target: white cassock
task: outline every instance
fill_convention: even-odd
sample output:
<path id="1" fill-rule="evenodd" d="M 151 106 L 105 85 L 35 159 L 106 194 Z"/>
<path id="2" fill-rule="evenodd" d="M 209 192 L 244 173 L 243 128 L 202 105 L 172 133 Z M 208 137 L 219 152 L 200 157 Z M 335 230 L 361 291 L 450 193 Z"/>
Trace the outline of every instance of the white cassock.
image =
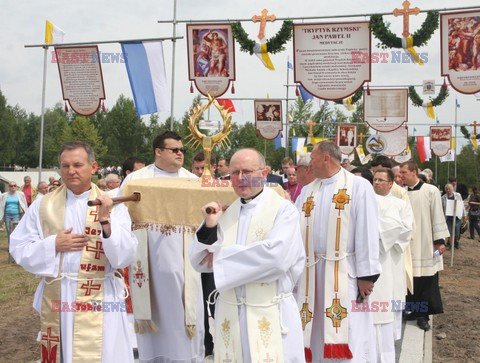
<path id="1" fill-rule="evenodd" d="M 382 268 L 382 272 L 375 284 L 373 292 L 370 297 L 373 313 L 377 345 L 377 362 L 386 363 L 395 363 L 395 346 L 394 341 L 401 338 L 402 310 L 402 305 L 405 301 L 406 278 L 404 256 L 404 252 L 410 243 L 413 225 L 413 211 L 408 203 L 390 194 L 386 196 L 377 195 L 380 243 L 380 261 Z"/>
<path id="2" fill-rule="evenodd" d="M 55 252 L 55 243 L 56 235 L 44 236 L 40 223 L 39 210 L 41 199 L 37 199 L 30 207 L 10 238 L 10 251 L 16 262 L 26 270 L 40 276 L 55 277 L 59 274 L 60 253 Z M 111 221 L 111 235 L 108 239 L 101 236 L 104 251 L 108 261 L 104 274 L 113 273 L 116 269 L 126 267 L 134 261 L 136 251 L 137 241 L 131 230 L 131 221 L 127 208 L 122 204 L 118 204 L 115 208 Z M 129 324 L 126 311 L 104 313 L 102 362 L 133 362 L 133 352 L 129 334 Z M 73 227 L 72 234 L 83 234 L 85 230 L 87 203 L 90 194 L 90 190 L 76 196 L 67 188 L 67 193 L 64 223 L 65 229 Z M 72 351 L 74 320 L 74 312 L 61 312 L 60 320 L 61 324 L 61 340 L 63 363 L 72 363 Z M 104 302 L 124 302 L 124 287 L 123 278 L 111 277 L 105 279 L 104 290 Z M 82 251 L 63 253 L 62 273 L 78 274 Z M 76 300 L 77 280 L 64 277 L 61 281 L 61 302 L 68 302 L 69 306 Z M 33 306 L 40 315 L 45 281 L 42 279 L 35 293 Z M 92 320 L 96 314 L 92 312 Z"/>
<path id="3" fill-rule="evenodd" d="M 158 332 L 137 334 L 137 340 L 140 362 L 163 363 L 183 363 L 204 362 L 204 317 L 203 296 L 200 283 L 198 295 L 196 335 L 190 340 L 185 327 L 185 313 L 183 301 L 184 285 L 184 264 L 183 239 L 182 234 L 172 232 L 169 236 L 158 231 L 148 230 L 148 247 L 149 257 L 151 305 L 152 319 L 158 326 Z M 153 164 L 146 166 L 154 177 L 180 177 L 178 172 L 172 173 L 162 170 Z M 132 179 L 139 179 L 139 175 L 145 175 L 145 167 L 128 175 L 122 186 Z M 188 173 L 190 177 L 197 178 L 194 174 Z"/>
<path id="4" fill-rule="evenodd" d="M 220 293 L 225 290 L 234 288 L 238 298 L 245 297 L 245 284 L 253 283 L 278 281 L 278 294 L 292 292 L 304 268 L 305 262 L 305 257 L 300 230 L 298 213 L 292 203 L 286 200 L 282 204 L 275 219 L 273 227 L 266 240 L 256 242 L 246 245 L 248 228 L 250 224 L 251 217 L 262 202 L 263 192 L 259 196 L 247 203 L 242 205 L 239 216 L 237 240 L 235 245 L 222 247 L 223 239 L 222 233 L 218 233 L 218 240 L 211 246 L 199 242 L 196 235 L 190 250 L 190 257 L 193 267 L 200 272 L 213 272 L 216 288 Z M 282 337 L 284 359 L 285 363 L 304 362 L 303 336 L 297 304 L 294 297 L 290 296 L 280 302 L 281 327 L 286 328 Z M 242 303 L 239 307 L 239 316 L 243 363 L 250 363 L 250 353 L 247 328 L 246 307 Z M 200 262 L 206 255 L 207 251 L 214 252 L 213 270 L 208 268 L 207 264 L 200 266 Z"/>
<path id="5" fill-rule="evenodd" d="M 353 356 L 352 360 L 323 359 L 325 309 L 324 298 L 325 260 L 318 256 L 326 254 L 327 234 L 329 228 L 336 228 L 328 225 L 332 198 L 336 191 L 337 179 L 342 170 L 338 173 L 328 179 L 323 179 L 320 187 L 315 197 L 313 236 L 316 261 L 315 315 L 313 321 L 311 340 L 311 348 L 314 362 L 372 362 L 376 354 L 375 336 L 372 313 L 368 311 L 352 312 L 352 303 L 349 304 L 349 337 L 348 344 Z M 351 211 L 347 244 L 348 276 L 348 301 L 351 302 L 356 300 L 358 294 L 357 277 L 365 277 L 380 274 L 379 249 L 377 206 L 374 192 L 370 183 L 361 177 L 355 176 L 351 198 Z M 296 206 L 298 210 L 302 211 L 302 203 L 305 199 L 305 187 L 297 199 Z"/>

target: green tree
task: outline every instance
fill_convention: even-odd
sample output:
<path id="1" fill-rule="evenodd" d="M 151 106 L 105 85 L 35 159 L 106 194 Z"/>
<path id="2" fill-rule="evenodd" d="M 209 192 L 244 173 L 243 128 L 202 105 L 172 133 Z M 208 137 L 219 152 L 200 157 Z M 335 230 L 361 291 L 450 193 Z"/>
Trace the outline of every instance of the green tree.
<path id="1" fill-rule="evenodd" d="M 15 152 L 14 143 L 15 145 L 15 122 L 12 110 L 7 104 L 6 98 L 5 98 L 0 89 L 0 123 L 1 127 L 0 138 L 0 162 L 4 165 L 8 165 L 14 160 Z"/>
<path id="2" fill-rule="evenodd" d="M 107 149 L 103 142 L 102 138 L 100 137 L 97 129 L 93 123 L 89 119 L 85 117 L 76 117 L 73 121 L 70 126 L 64 129 L 59 143 L 63 143 L 67 141 L 76 140 L 82 141 L 90 145 L 93 149 L 97 160 L 100 160 L 105 157 L 106 152 L 107 154 Z M 60 146 L 56 149 L 59 150 Z"/>

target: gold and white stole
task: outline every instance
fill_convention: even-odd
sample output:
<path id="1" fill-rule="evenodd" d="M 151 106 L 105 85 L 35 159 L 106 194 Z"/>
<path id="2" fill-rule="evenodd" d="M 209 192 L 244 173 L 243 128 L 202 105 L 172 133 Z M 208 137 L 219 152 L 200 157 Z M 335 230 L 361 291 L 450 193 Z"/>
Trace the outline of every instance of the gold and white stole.
<path id="1" fill-rule="evenodd" d="M 45 278 L 45 285 L 43 295 L 41 317 L 41 324 L 42 362 L 60 362 L 61 336 L 60 332 L 61 288 L 61 278 L 69 278 L 77 281 L 76 296 L 76 310 L 74 320 L 72 362 L 101 362 L 103 347 L 103 312 L 99 309 L 92 313 L 92 301 L 104 301 L 104 290 L 105 270 L 107 262 L 100 237 L 102 230 L 98 218 L 98 206 L 94 206 L 87 209 L 84 235 L 90 237 L 87 246 L 83 249 L 80 261 L 79 271 L 76 276 L 62 273 L 63 252 L 60 256 L 60 270 L 57 278 Z M 64 230 L 64 222 L 67 188 L 63 184 L 61 187 L 43 197 L 40 206 L 40 221 L 44 236 L 50 236 Z M 89 198 L 91 200 L 104 193 L 93 182 Z"/>
<path id="2" fill-rule="evenodd" d="M 316 264 L 313 239 L 313 231 L 316 200 L 316 194 L 321 184 L 320 178 L 316 180 L 304 187 L 305 192 L 301 213 L 301 232 L 305 248 L 306 260 L 305 269 L 298 283 L 297 290 L 298 295 L 297 303 L 299 308 L 301 319 L 304 338 L 305 353 L 305 357 L 308 362 L 312 362 L 311 343 L 311 336 L 315 304 L 315 266 Z"/>
<path id="3" fill-rule="evenodd" d="M 156 324 L 152 319 L 150 286 L 148 240 L 148 230 L 157 230 L 167 235 L 174 233 L 181 233 L 183 242 L 184 278 L 184 300 L 185 328 L 189 338 L 193 338 L 196 332 L 198 297 L 200 286 L 200 274 L 194 270 L 188 257 L 188 252 L 195 233 L 195 227 L 189 226 L 164 224 L 160 225 L 134 225 L 134 232 L 138 241 L 137 251 L 134 264 L 130 266 L 130 283 L 133 311 L 135 319 L 135 332 L 141 334 L 159 330 Z M 152 188 L 151 195 L 142 195 L 142 207 L 158 213 L 162 213 L 156 208 L 158 199 L 171 198 L 171 191 Z M 155 169 L 153 164 L 135 172 L 133 180 L 138 179 L 153 179 L 155 175 Z M 178 170 L 178 178 L 190 178 L 194 175 L 182 168 Z M 165 211 L 165 213 L 172 213 L 172 211 Z M 136 219 L 132 215 L 132 220 Z"/>
<path id="4" fill-rule="evenodd" d="M 327 317 L 324 322 L 325 339 L 324 350 L 324 358 L 352 359 L 352 354 L 348 346 L 348 269 L 347 252 L 348 232 L 350 216 L 350 204 L 354 175 L 341 168 L 336 183 L 335 192 L 332 196 L 329 215 L 326 254 L 318 257 L 326 260 L 324 288 L 325 292 L 324 296 L 325 312 L 319 312 Z M 304 333 L 305 355 L 308 362 L 312 362 L 311 343 L 311 336 L 314 314 L 315 284 L 315 271 L 316 257 L 314 252 L 313 233 L 315 211 L 316 195 L 322 184 L 321 180 L 318 179 L 306 187 L 302 208 L 301 221 L 302 236 L 304 240 L 307 259 L 305 272 L 302 276 L 298 286 L 298 302 Z"/>
<path id="5" fill-rule="evenodd" d="M 246 304 L 246 312 L 251 362 L 283 362 L 283 352 L 280 307 L 283 297 L 278 294 L 277 287 L 277 280 L 270 283 L 251 283 L 245 285 L 245 298 L 237 298 L 235 289 L 231 289 L 221 292 L 217 300 L 215 315 L 215 362 L 221 363 L 228 362 L 243 362 L 238 305 Z M 252 216 L 247 235 L 247 244 L 265 240 L 273 226 L 274 222 L 283 199 L 274 191 L 268 188 L 264 188 L 261 204 Z M 241 206 L 240 199 L 237 199 L 222 216 L 219 223 L 220 229 L 223 234 L 223 246 L 230 246 L 236 244 L 238 227 L 238 222 Z"/>

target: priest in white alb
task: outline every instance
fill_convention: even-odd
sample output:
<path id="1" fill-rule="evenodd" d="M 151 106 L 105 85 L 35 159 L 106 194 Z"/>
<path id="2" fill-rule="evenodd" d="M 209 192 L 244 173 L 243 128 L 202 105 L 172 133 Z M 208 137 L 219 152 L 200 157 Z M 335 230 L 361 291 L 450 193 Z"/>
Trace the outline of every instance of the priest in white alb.
<path id="1" fill-rule="evenodd" d="M 41 316 L 41 331 L 37 337 L 41 345 L 42 362 L 134 362 L 127 318 L 123 277 L 116 271 L 132 263 L 136 252 L 137 240 L 131 232 L 131 221 L 126 207 L 121 204 L 114 206 L 111 198 L 92 183 L 91 178 L 98 168 L 91 147 L 81 142 L 75 141 L 64 144 L 59 153 L 60 171 L 64 185 L 33 203 L 11 236 L 10 252 L 17 263 L 30 272 L 43 277 L 36 291 L 33 305 Z M 101 206 L 87 206 L 87 201 L 97 198 Z"/>
<path id="2" fill-rule="evenodd" d="M 416 319 L 418 327 L 426 331 L 430 329 L 429 315 L 443 313 L 443 306 L 440 292 L 438 271 L 443 270 L 443 254 L 445 250 L 445 238 L 450 237 L 443 212 L 440 193 L 437 187 L 422 181 L 418 178 L 418 165 L 411 160 L 400 164 L 400 173 L 404 184 L 408 189 L 408 194 L 414 214 L 415 226 L 411 243 L 414 282 L 413 293 L 406 296 L 410 306 L 411 313 L 407 319 L 411 320 Z"/>
<path id="3" fill-rule="evenodd" d="M 190 252 L 192 266 L 201 272 L 213 272 L 218 295 L 215 308 L 214 357 L 215 362 L 304 362 L 303 343 L 300 318 L 292 291 L 303 269 L 305 261 L 299 226 L 298 213 L 293 205 L 272 189 L 263 186 L 267 175 L 264 157 L 255 149 L 243 149 L 236 152 L 231 159 L 230 172 L 235 193 L 240 197 L 223 212 L 219 202 L 211 202 L 202 208 L 206 220 L 198 231 Z"/>
<path id="4" fill-rule="evenodd" d="M 146 251 L 141 259 L 139 255 L 131 269 L 131 275 L 140 276 L 149 273 L 149 278 L 135 277 L 142 280 L 140 290 L 131 283 L 133 310 L 136 321 L 137 339 L 140 362 L 181 363 L 189 363 L 204 362 L 204 319 L 200 275 L 190 267 L 188 258 L 189 236 L 181 231 L 179 226 L 164 226 L 160 228 L 149 228 L 145 236 L 145 240 L 139 238 L 139 251 Z M 153 140 L 154 163 L 129 174 L 122 183 L 121 192 L 131 180 L 158 178 L 185 178 L 198 179 L 198 177 L 183 168 L 184 152 L 181 136 L 172 131 L 164 131 Z M 139 319 L 140 306 L 143 313 L 147 311 L 148 320 Z M 148 195 L 142 195 L 142 199 L 148 199 Z M 158 213 L 166 212 L 159 209 Z M 147 294 L 141 293 L 146 290 Z"/>
<path id="5" fill-rule="evenodd" d="M 307 259 L 304 273 L 298 286 L 298 295 L 297 299 L 303 327 L 306 360 L 310 362 L 327 362 L 331 361 L 360 362 L 372 361 L 376 358 L 374 329 L 371 311 L 352 311 L 356 300 L 363 300 L 368 303 L 374 284 L 380 273 L 377 205 L 373 188 L 367 180 L 356 176 L 341 167 L 342 154 L 338 146 L 329 141 L 323 141 L 315 145 L 311 155 L 311 164 L 312 170 L 317 179 L 303 188 L 296 205 L 301 215 L 301 228 Z"/>
<path id="6" fill-rule="evenodd" d="M 391 190 L 394 183 L 394 175 L 390 168 L 377 168 L 374 175 L 373 184 L 377 199 L 379 222 L 380 250 L 380 261 L 382 268 L 382 273 L 376 282 L 375 287 L 370 297 L 370 302 L 373 313 L 377 345 L 377 363 L 395 363 L 395 340 L 401 339 L 402 321 L 402 310 L 405 302 L 406 280 L 404 253 L 410 243 L 413 226 L 413 211 L 408 203 L 392 195 Z M 363 308 L 360 303 L 359 308 Z"/>

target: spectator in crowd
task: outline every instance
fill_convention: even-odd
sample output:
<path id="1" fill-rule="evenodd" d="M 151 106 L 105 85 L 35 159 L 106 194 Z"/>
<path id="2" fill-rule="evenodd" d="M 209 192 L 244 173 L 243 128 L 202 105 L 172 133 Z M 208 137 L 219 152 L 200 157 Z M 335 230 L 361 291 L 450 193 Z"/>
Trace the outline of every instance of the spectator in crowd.
<path id="1" fill-rule="evenodd" d="M 31 177 L 29 176 L 25 176 L 24 179 L 24 184 L 21 188 L 20 190 L 25 196 L 27 203 L 29 207 L 33 201 L 34 201 L 37 194 L 37 191 L 35 187 L 31 185 Z"/>
<path id="2" fill-rule="evenodd" d="M 341 163 L 341 166 L 348 171 L 350 171 L 356 167 L 352 166 L 349 158 L 344 158 Z"/>
<path id="3" fill-rule="evenodd" d="M 47 182 L 43 181 L 40 181 L 37 186 L 37 195 L 36 199 L 40 199 L 44 195 L 48 193 L 48 186 Z"/>
<path id="4" fill-rule="evenodd" d="M 222 158 L 219 159 L 217 166 L 217 170 L 219 177 L 220 180 L 230 180 L 229 168 L 230 160 L 222 157 Z"/>
<path id="5" fill-rule="evenodd" d="M 111 191 L 119 187 L 120 183 L 119 175 L 112 173 L 110 174 L 109 174 L 105 177 L 105 181 L 107 189 L 107 191 Z"/>
<path id="6" fill-rule="evenodd" d="M 398 165 L 393 167 L 392 166 L 392 171 L 394 174 L 394 180 L 397 185 L 401 187 L 403 187 L 404 186 L 402 176 L 401 178 L 400 170 L 400 166 Z"/>
<path id="7" fill-rule="evenodd" d="M 303 186 L 307 185 L 313 181 L 315 180 L 315 176 L 313 175 L 312 168 L 310 164 L 311 160 L 311 154 L 312 153 L 308 152 L 306 153 L 300 154 L 297 165 L 297 183 Z"/>
<path id="8" fill-rule="evenodd" d="M 289 194 L 291 200 L 294 204 L 302 189 L 302 185 L 298 184 L 297 181 L 296 169 L 295 167 L 291 167 L 287 169 L 287 177 L 288 181 L 284 184 L 284 188 Z"/>
<path id="9" fill-rule="evenodd" d="M 266 164 L 265 168 L 267 171 L 267 177 L 266 179 L 268 184 L 277 184 L 282 186 L 283 187 L 284 186 L 282 177 L 278 175 L 272 173 L 271 166 L 268 164 Z"/>
<path id="10" fill-rule="evenodd" d="M 127 175 L 128 175 L 132 172 L 140 169 L 144 167 L 145 167 L 145 162 L 144 160 L 134 156 L 130 157 L 125 160 L 122 166 L 122 178 L 125 179 Z"/>
<path id="11" fill-rule="evenodd" d="M 205 159 L 204 153 L 205 152 L 201 151 L 194 156 L 192 164 L 192 171 L 196 176 L 200 177 L 202 176 L 204 171 Z M 214 154 L 212 152 L 210 159 L 210 172 L 213 178 L 215 175 L 215 171 L 217 167 L 216 162 L 216 158 Z"/>
<path id="12" fill-rule="evenodd" d="M 448 183 L 445 187 L 445 193 L 442 197 L 442 204 L 443 210 L 446 216 L 446 220 L 449 232 L 452 234 L 453 228 L 453 215 L 446 215 L 447 203 L 450 199 L 452 201 L 456 200 L 457 204 L 461 204 L 463 206 L 462 198 L 460 194 L 454 191 L 454 188 L 452 184 Z M 463 214 L 455 216 L 455 238 L 454 245 L 456 249 L 460 247 L 459 243 L 460 235 L 461 220 L 465 214 L 465 212 L 462 207 Z M 450 247 L 451 243 L 450 238 L 452 237 L 448 237 L 447 247 Z"/>
<path id="13" fill-rule="evenodd" d="M 470 239 L 474 239 L 474 235 L 475 229 L 480 237 L 480 195 L 478 190 L 476 186 L 472 185 L 469 190 L 471 190 L 468 202 L 469 210 L 468 215 L 469 219 L 469 223 Z"/>
<path id="14" fill-rule="evenodd" d="M 48 192 L 51 192 L 55 190 L 59 187 L 61 186 L 61 181 L 59 180 L 54 180 L 51 186 L 48 187 Z"/>
<path id="15" fill-rule="evenodd" d="M 448 183 L 452 184 L 453 187 L 455 192 L 460 193 L 462 200 L 463 200 L 467 199 L 468 195 L 468 189 L 466 185 L 462 183 L 458 183 L 457 180 L 457 178 L 453 176 L 452 176 L 448 178 Z"/>
<path id="16" fill-rule="evenodd" d="M 28 207 L 27 203 L 26 198 L 23 192 L 17 190 L 17 184 L 14 182 L 9 182 L 8 187 L 9 187 L 9 191 L 1 195 L 0 200 L 0 221 L 4 220 L 8 237 L 12 230 L 12 223 L 19 222 L 23 215 L 26 211 Z"/>
<path id="17" fill-rule="evenodd" d="M 282 168 L 282 175 L 281 173 L 282 179 L 282 185 L 288 181 L 287 175 L 287 171 L 289 167 L 293 166 L 293 160 L 289 157 L 284 157 L 281 162 Z"/>
<path id="18" fill-rule="evenodd" d="M 99 179 L 96 184 L 97 184 L 98 187 L 103 191 L 107 191 L 107 186 L 105 180 L 106 179 Z"/>

